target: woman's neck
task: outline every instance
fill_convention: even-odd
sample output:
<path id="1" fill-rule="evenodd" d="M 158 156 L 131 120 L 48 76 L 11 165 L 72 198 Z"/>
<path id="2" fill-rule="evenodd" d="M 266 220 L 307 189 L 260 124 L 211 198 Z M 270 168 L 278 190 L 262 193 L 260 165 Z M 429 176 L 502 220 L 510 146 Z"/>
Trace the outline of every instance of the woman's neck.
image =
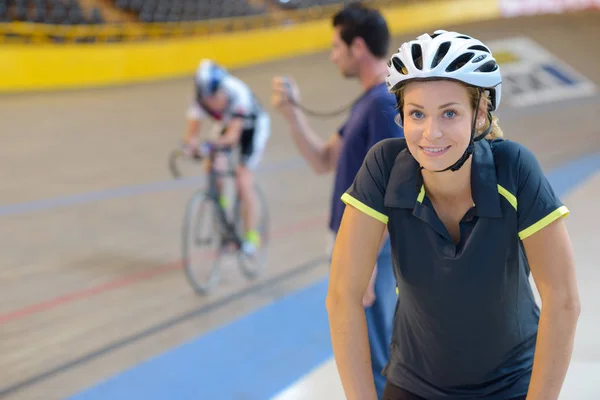
<path id="1" fill-rule="evenodd" d="M 458 171 L 431 172 L 433 171 L 422 170 L 422 174 L 426 192 L 429 198 L 436 201 L 459 201 L 465 199 L 471 199 L 471 164 L 472 158 L 471 156 Z"/>

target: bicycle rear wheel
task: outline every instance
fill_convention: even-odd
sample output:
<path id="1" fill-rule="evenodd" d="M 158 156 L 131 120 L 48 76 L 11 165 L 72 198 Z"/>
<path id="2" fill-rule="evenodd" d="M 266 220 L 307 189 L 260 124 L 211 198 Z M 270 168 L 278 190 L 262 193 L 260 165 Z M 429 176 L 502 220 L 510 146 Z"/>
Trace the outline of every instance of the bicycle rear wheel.
<path id="1" fill-rule="evenodd" d="M 248 257 L 240 250 L 238 253 L 238 265 L 246 278 L 253 279 L 259 276 L 262 272 L 267 261 L 267 253 L 270 237 L 270 219 L 267 200 L 260 186 L 255 183 L 254 188 L 257 198 L 257 231 L 259 232 L 261 241 L 260 246 L 257 250 L 255 255 Z M 244 238 L 243 225 L 243 221 L 241 211 L 241 205 L 238 197 L 235 208 L 236 222 L 237 237 Z"/>
<path id="2" fill-rule="evenodd" d="M 182 232 L 182 255 L 184 270 L 188 281 L 197 293 L 204 295 L 217 286 L 220 280 L 220 264 L 221 260 L 220 253 L 222 237 L 221 232 L 221 222 L 218 212 L 218 204 L 212 197 L 208 196 L 202 191 L 197 191 L 189 200 L 186 208 Z"/>

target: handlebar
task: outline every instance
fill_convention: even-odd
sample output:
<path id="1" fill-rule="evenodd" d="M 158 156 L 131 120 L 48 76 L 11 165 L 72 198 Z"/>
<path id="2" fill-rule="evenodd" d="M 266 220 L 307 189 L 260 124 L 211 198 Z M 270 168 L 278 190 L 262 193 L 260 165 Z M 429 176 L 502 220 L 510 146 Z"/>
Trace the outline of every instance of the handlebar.
<path id="1" fill-rule="evenodd" d="M 192 152 L 191 156 L 186 153 L 187 146 L 184 144 L 181 145 L 181 149 L 183 153 L 183 155 L 192 158 L 193 160 L 200 161 L 208 155 L 212 160 L 217 153 L 229 153 L 233 150 L 231 146 L 215 146 L 208 142 L 204 142 L 199 144 L 197 148 Z"/>
<path id="2" fill-rule="evenodd" d="M 225 154 L 232 154 L 233 146 L 220 147 L 213 146 L 206 142 L 204 142 L 197 147 L 191 154 L 185 151 L 186 147 L 184 144 L 172 151 L 169 157 L 169 161 L 168 162 L 171 173 L 174 178 L 180 178 L 182 175 L 179 169 L 178 164 L 182 158 L 195 162 L 199 162 L 208 156 L 211 162 L 215 160 L 215 156 L 220 153 Z M 235 175 L 235 169 L 231 167 L 231 158 L 229 161 L 229 170 L 224 172 L 218 172 L 214 170 L 211 170 L 211 175 Z"/>

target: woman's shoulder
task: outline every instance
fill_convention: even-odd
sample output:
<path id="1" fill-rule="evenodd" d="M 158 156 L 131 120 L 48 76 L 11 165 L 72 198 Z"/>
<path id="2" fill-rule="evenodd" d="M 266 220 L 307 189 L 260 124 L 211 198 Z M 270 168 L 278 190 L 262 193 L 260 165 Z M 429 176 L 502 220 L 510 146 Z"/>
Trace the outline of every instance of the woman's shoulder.
<path id="1" fill-rule="evenodd" d="M 498 179 L 500 180 L 507 179 L 519 186 L 523 184 L 527 179 L 533 176 L 543 175 L 540 164 L 535 154 L 526 146 L 520 143 L 506 139 L 495 139 L 489 141 L 494 157 Z"/>
<path id="2" fill-rule="evenodd" d="M 372 155 L 386 162 L 393 161 L 400 152 L 407 148 L 406 140 L 403 138 L 394 137 L 392 138 L 386 138 L 379 141 L 373 145 L 369 151 Z"/>
<path id="3" fill-rule="evenodd" d="M 488 140 L 497 165 L 512 166 L 518 166 L 521 162 L 530 160 L 531 158 L 535 158 L 532 151 L 523 144 L 508 139 L 498 138 L 499 139 Z"/>
<path id="4" fill-rule="evenodd" d="M 372 146 L 367 153 L 362 166 L 373 172 L 378 171 L 377 173 L 385 178 L 389 175 L 394 165 L 399 154 L 408 147 L 404 138 L 387 138 L 379 141 Z"/>

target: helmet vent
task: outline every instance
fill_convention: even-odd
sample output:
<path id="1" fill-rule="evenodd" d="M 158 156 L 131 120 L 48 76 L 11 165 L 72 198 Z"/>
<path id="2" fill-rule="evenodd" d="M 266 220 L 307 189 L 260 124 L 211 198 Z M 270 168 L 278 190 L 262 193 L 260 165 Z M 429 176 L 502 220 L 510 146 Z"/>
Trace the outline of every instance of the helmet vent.
<path id="1" fill-rule="evenodd" d="M 451 42 L 443 42 L 438 48 L 438 49 L 433 59 L 431 67 L 432 69 L 438 66 L 438 65 L 445 56 L 447 53 L 451 45 Z"/>
<path id="2" fill-rule="evenodd" d="M 411 52 L 414 65 L 418 68 L 417 69 L 421 70 L 423 69 L 422 50 L 421 46 L 418 44 L 413 44 L 411 48 Z"/>
<path id="3" fill-rule="evenodd" d="M 498 65 L 495 60 L 490 60 L 475 70 L 478 72 L 482 72 L 487 73 L 495 71 L 498 69 Z"/>
<path id="4" fill-rule="evenodd" d="M 461 68 L 467 63 L 474 57 L 475 53 L 471 52 L 470 52 L 463 54 L 455 59 L 446 69 L 446 72 L 452 72 L 457 70 Z"/>
<path id="5" fill-rule="evenodd" d="M 461 35 L 456 37 L 458 39 L 465 39 L 469 40 L 473 38 L 470 37 L 465 35 Z"/>
<path id="6" fill-rule="evenodd" d="M 469 47 L 469 50 L 477 50 L 482 51 L 488 53 L 490 53 L 490 50 L 486 47 L 482 45 L 474 45 Z"/>
<path id="7" fill-rule="evenodd" d="M 393 57 L 392 60 L 393 65 L 396 70 L 401 74 L 406 75 L 408 72 L 407 68 L 404 65 L 398 57 Z"/>

